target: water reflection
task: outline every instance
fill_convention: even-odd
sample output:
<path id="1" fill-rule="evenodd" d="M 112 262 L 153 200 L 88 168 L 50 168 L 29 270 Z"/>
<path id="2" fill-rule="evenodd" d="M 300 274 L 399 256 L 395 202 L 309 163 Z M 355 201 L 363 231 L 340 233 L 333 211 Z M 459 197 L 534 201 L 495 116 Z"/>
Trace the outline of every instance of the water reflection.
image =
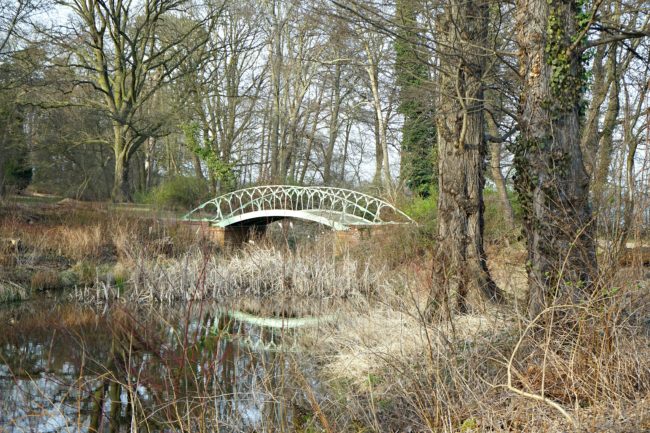
<path id="1" fill-rule="evenodd" d="M 1 333 L 0 338 L 0 431 L 28 431 L 43 432 L 68 431 L 113 432 L 138 430 L 153 431 L 291 431 L 294 418 L 308 406 L 303 397 L 304 373 L 296 374 L 296 330 L 289 327 L 261 327 L 248 323 L 220 306 L 196 305 L 190 308 L 136 311 L 120 305 L 101 312 L 68 304 L 53 306 L 40 302 L 2 308 L 0 312 Z"/>

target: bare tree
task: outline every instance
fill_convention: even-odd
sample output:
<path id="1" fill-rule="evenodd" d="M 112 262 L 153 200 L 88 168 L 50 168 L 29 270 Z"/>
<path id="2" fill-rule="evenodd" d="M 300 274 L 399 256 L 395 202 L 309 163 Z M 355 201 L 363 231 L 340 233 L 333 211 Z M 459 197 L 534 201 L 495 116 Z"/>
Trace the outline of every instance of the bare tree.
<path id="1" fill-rule="evenodd" d="M 182 44 L 188 41 L 197 29 L 203 28 L 218 11 L 219 7 L 209 11 L 203 19 L 195 21 L 169 19 L 173 13 L 186 11 L 189 2 L 185 0 L 147 0 L 140 2 L 129 0 L 64 0 L 63 4 L 71 8 L 79 19 L 74 44 L 66 47 L 74 53 L 70 63 L 71 67 L 85 70 L 89 78 L 78 82 L 90 86 L 98 92 L 101 98 L 87 102 L 102 108 L 111 119 L 113 132 L 114 171 L 115 175 L 112 196 L 113 201 L 126 201 L 131 199 L 128 177 L 130 160 L 147 138 L 156 134 L 165 126 L 165 120 L 160 118 L 147 118 L 144 107 L 160 89 L 173 79 L 181 64 L 207 41 L 198 39 L 189 49 Z"/>
<path id="2" fill-rule="evenodd" d="M 0 60 L 1 76 L 0 83 L 0 103 L 4 109 L 0 110 L 2 122 L 0 136 L 0 200 L 4 197 L 6 179 L 5 166 L 7 162 L 7 156 L 10 150 L 8 145 L 17 120 L 18 108 L 15 92 L 11 90 L 24 84 L 30 72 L 25 72 L 24 67 L 19 67 L 17 63 L 27 64 L 25 57 L 19 52 L 27 45 L 28 27 L 34 15 L 45 8 L 45 3 L 41 0 L 0 0 Z"/>

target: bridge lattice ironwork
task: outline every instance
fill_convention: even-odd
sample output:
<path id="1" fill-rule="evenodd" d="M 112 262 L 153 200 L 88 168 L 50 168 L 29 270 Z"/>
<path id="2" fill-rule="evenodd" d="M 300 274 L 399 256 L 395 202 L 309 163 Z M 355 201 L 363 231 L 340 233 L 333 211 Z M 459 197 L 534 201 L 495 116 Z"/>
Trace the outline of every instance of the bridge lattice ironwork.
<path id="1" fill-rule="evenodd" d="M 222 195 L 204 203 L 184 216 L 184 220 L 209 222 L 213 225 L 223 227 L 250 219 L 293 217 L 316 221 L 340 230 L 345 230 L 352 226 L 366 226 L 414 222 L 405 213 L 384 200 L 352 190 L 332 187 L 309 187 L 282 185 L 271 185 L 245 188 Z"/>

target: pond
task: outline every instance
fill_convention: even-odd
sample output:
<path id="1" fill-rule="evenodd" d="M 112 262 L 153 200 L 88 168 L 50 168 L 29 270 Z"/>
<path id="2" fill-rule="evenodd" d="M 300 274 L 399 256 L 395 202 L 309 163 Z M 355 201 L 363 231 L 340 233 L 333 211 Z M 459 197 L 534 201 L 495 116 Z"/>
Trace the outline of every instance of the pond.
<path id="1" fill-rule="evenodd" d="M 320 324 L 317 319 L 258 318 L 249 313 L 234 310 L 223 304 L 192 304 L 179 308 L 135 308 L 119 305 L 98 309 L 47 299 L 0 307 L 0 432 L 46 432 L 73 431 L 106 432 L 137 431 L 287 431 L 301 429 L 300 424 L 308 421 L 317 399 L 319 385 L 305 362 L 300 337 L 306 326 Z"/>

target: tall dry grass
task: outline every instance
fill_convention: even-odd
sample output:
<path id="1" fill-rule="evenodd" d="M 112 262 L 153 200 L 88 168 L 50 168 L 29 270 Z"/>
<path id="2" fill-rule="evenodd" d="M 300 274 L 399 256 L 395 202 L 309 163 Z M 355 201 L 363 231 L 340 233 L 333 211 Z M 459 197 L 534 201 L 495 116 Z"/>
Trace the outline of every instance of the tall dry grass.
<path id="1" fill-rule="evenodd" d="M 379 294 L 391 280 L 384 269 L 371 268 L 369 264 L 347 258 L 335 260 L 331 251 L 312 253 L 301 250 L 294 253 L 289 253 L 270 247 L 256 247 L 243 249 L 230 255 L 215 255 L 195 247 L 179 258 L 170 260 L 148 260 L 141 256 L 131 255 L 134 265 L 129 280 L 129 290 L 122 294 L 116 287 L 104 285 L 101 289 L 89 288 L 77 290 L 74 295 L 77 300 L 85 302 L 111 301 L 121 296 L 125 300 L 142 304 L 168 304 L 193 300 L 242 298 L 247 299 L 345 299 L 351 302 L 366 302 Z"/>
<path id="2" fill-rule="evenodd" d="M 416 306 L 407 302 L 401 310 L 389 307 L 351 314 L 337 323 L 335 329 L 321 330 L 316 341 L 309 341 L 328 388 L 330 412 L 346 419 L 345 425 L 361 423 L 373 431 L 424 431 L 437 432 L 496 431 L 538 431 L 542 432 L 593 431 L 626 432 L 646 431 L 650 426 L 650 413 L 647 404 L 650 393 L 650 292 L 647 286 L 642 288 L 628 287 L 617 292 L 596 296 L 583 304 L 558 306 L 547 309 L 533 322 L 513 311 L 495 311 L 457 317 L 451 322 L 442 317 L 432 321 L 423 319 Z"/>
<path id="3" fill-rule="evenodd" d="M 123 210 L 110 208 L 103 204 L 91 204 L 63 202 L 58 204 L 46 204 L 24 205 L 4 203 L 0 210 L 0 281 L 7 281 L 13 284 L 3 286 L 3 298 L 14 299 L 8 293 L 25 293 L 17 298 L 28 298 L 31 292 L 89 286 L 102 282 L 123 282 L 138 259 L 152 260 L 161 257 L 174 257 L 182 254 L 195 244 L 197 237 L 183 226 L 172 220 L 155 219 L 155 215 L 146 218 Z"/>

